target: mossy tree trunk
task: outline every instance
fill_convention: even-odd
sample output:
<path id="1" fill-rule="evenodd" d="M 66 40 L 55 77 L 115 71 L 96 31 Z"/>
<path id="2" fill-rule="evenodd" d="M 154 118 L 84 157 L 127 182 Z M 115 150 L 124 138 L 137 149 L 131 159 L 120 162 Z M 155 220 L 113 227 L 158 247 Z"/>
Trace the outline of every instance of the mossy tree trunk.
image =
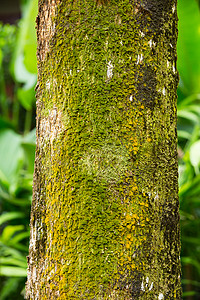
<path id="1" fill-rule="evenodd" d="M 34 180 L 34 190 L 31 220 L 31 234 L 27 288 L 26 295 L 27 299 L 157 299 L 181 299 L 180 274 L 180 235 L 179 230 L 176 113 L 176 91 L 178 80 L 176 64 L 177 17 L 175 0 L 110 0 L 106 1 L 84 0 L 39 0 L 39 14 L 37 19 L 38 33 L 38 73 L 37 96 L 37 143 Z"/>

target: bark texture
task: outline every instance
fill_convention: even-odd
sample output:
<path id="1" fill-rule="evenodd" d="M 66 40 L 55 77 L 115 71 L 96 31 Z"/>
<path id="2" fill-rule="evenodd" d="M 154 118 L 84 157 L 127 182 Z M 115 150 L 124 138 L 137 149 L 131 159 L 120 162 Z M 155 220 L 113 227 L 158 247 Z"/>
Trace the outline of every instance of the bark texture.
<path id="1" fill-rule="evenodd" d="M 120 299 L 164 300 L 181 299 L 180 272 L 180 247 L 179 234 L 177 150 L 176 117 L 176 91 L 178 80 L 176 65 L 177 19 L 176 8 L 176 0 L 115 0 L 105 1 L 83 0 L 40 0 L 37 22 L 38 36 L 37 130 L 37 143 L 34 180 L 34 190 L 31 220 L 31 235 L 26 299 Z"/>

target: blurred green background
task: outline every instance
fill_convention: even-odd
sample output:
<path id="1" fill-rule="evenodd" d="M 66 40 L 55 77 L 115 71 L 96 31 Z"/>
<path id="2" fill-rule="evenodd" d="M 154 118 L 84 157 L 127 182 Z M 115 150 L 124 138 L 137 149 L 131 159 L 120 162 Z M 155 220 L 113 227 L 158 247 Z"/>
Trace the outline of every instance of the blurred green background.
<path id="1" fill-rule="evenodd" d="M 24 299 L 27 263 L 29 232 L 29 219 L 32 191 L 32 183 L 34 163 L 35 139 L 35 97 L 34 88 L 37 80 L 35 19 L 37 12 L 37 0 L 1 0 L 0 7 L 0 214 L 0 300 Z M 182 253 L 181 252 L 183 296 L 185 300 L 200 299 L 200 0 L 178 0 L 179 29 L 178 50 L 178 68 L 180 76 L 180 81 L 178 89 L 178 140 L 180 213 L 181 219 Z"/>

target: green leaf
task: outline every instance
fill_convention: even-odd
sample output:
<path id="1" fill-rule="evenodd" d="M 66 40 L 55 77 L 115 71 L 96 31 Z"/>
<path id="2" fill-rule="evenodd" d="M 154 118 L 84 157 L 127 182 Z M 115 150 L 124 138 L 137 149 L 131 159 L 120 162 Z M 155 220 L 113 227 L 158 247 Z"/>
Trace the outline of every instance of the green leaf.
<path id="1" fill-rule="evenodd" d="M 177 131 L 178 135 L 178 138 L 187 139 L 189 140 L 191 138 L 191 134 L 188 132 L 183 130 L 179 130 Z"/>
<path id="2" fill-rule="evenodd" d="M 12 292 L 17 290 L 17 286 L 18 286 L 20 280 L 21 280 L 20 276 L 19 278 L 16 277 L 14 278 L 10 277 L 12 278 L 7 278 L 7 279 L 3 285 L 1 291 L 1 300 L 5 300 L 10 298 L 8 297 Z"/>
<path id="3" fill-rule="evenodd" d="M 15 77 L 18 82 L 25 83 L 24 88 L 27 90 L 34 87 L 35 83 L 36 83 L 37 75 L 29 72 L 28 71 L 25 66 L 23 62 L 24 58 L 23 54 L 21 53 L 16 57 L 14 67 L 14 71 Z"/>
<path id="4" fill-rule="evenodd" d="M 1 276 L 14 277 L 27 277 L 27 270 L 24 268 L 17 267 L 5 266 L 2 265 L 0 271 L 1 273 L 0 274 Z"/>
<path id="5" fill-rule="evenodd" d="M 14 258 L 18 258 L 16 259 L 23 261 L 25 260 L 25 258 L 21 253 L 21 252 L 15 249 L 4 244 L 0 241 L 0 249 L 3 250 L 3 254 L 6 258 L 6 256 L 10 256 Z"/>
<path id="6" fill-rule="evenodd" d="M 23 232 L 18 234 L 12 238 L 11 243 L 14 245 L 18 243 L 20 241 L 30 236 L 30 232 Z"/>
<path id="7" fill-rule="evenodd" d="M 27 143 L 35 145 L 36 141 L 36 130 L 34 127 L 34 129 L 26 134 L 23 139 L 24 142 Z"/>
<path id="8" fill-rule="evenodd" d="M 187 220 L 185 219 L 190 220 L 194 220 L 194 216 L 193 215 L 181 210 L 180 211 L 180 216 L 181 220 Z"/>
<path id="9" fill-rule="evenodd" d="M 180 281 L 184 284 L 189 284 L 195 286 L 200 287 L 200 282 L 193 280 L 183 279 Z"/>
<path id="10" fill-rule="evenodd" d="M 21 82 L 25 84 L 20 88 L 18 88 L 17 92 L 17 96 L 20 102 L 25 109 L 30 110 L 34 101 L 35 101 L 35 96 L 34 88 L 37 80 L 37 76 L 36 74 L 32 74 L 28 72 L 23 63 L 24 56 L 21 54 L 17 56 L 15 61 L 14 68 L 15 77 L 18 82 Z"/>
<path id="11" fill-rule="evenodd" d="M 31 110 L 32 106 L 32 105 L 35 101 L 35 93 L 34 88 L 36 80 L 34 78 L 33 83 L 33 84 L 30 88 L 26 86 L 26 85 L 21 88 L 18 88 L 17 91 L 17 95 L 18 99 L 22 105 L 26 110 Z M 32 78 L 31 79 L 32 81 Z"/>
<path id="12" fill-rule="evenodd" d="M 194 123 L 198 123 L 199 121 L 199 117 L 197 116 L 198 115 L 190 111 L 186 110 L 179 110 L 177 113 L 178 117 L 181 118 L 179 117 L 187 119 Z"/>
<path id="13" fill-rule="evenodd" d="M 0 225 L 2 225 L 4 223 L 13 219 L 19 218 L 23 218 L 24 216 L 24 214 L 20 212 L 9 212 L 2 214 L 0 217 Z"/>
<path id="14" fill-rule="evenodd" d="M 199 116 L 200 114 L 200 108 L 199 104 L 194 105 L 196 104 L 194 104 L 189 106 L 188 106 L 184 109 L 188 109 L 186 110 L 193 112 Z"/>
<path id="15" fill-rule="evenodd" d="M 26 69 L 29 74 L 37 74 L 36 47 L 36 38 L 35 21 L 37 13 L 38 0 L 33 0 L 31 1 L 27 1 L 26 5 L 24 5 L 23 10 L 23 14 L 22 18 L 20 22 L 20 26 L 15 50 L 12 61 L 11 68 L 14 74 L 15 78 L 21 82 L 29 82 L 25 77 L 18 77 L 20 70 L 16 65 L 20 56 L 21 66 L 24 66 L 23 69 Z"/>
<path id="16" fill-rule="evenodd" d="M 190 264 L 196 267 L 199 273 L 200 273 L 200 264 L 197 260 L 193 258 L 188 256 L 189 257 L 183 257 L 181 258 L 181 262 L 184 264 Z"/>
<path id="17" fill-rule="evenodd" d="M 11 203 L 17 206 L 23 207 L 27 206 L 30 206 L 31 202 L 31 195 L 29 198 L 25 199 L 18 199 L 11 196 L 7 198 L 3 198 L 8 202 Z"/>
<path id="18" fill-rule="evenodd" d="M 190 94 L 189 96 L 185 98 L 179 103 L 179 107 L 181 108 L 183 106 L 187 106 L 197 102 L 198 104 L 200 100 L 200 94 Z"/>
<path id="19" fill-rule="evenodd" d="M 3 59 L 3 52 L 0 48 L 0 67 L 1 67 Z"/>
<path id="20" fill-rule="evenodd" d="M 35 22 L 37 14 L 38 8 L 38 0 L 34 0 L 30 1 L 30 6 L 27 14 L 27 18 L 25 21 L 27 28 L 27 29 L 25 37 L 24 56 L 24 63 L 28 71 L 32 73 L 37 73 L 37 64 L 36 53 L 37 45 L 36 47 L 37 42 L 36 35 Z"/>
<path id="21" fill-rule="evenodd" d="M 38 0 L 34 0 L 30 1 L 27 1 L 26 5 L 24 5 L 23 16 L 20 22 L 16 46 L 13 55 L 10 67 L 13 76 L 15 80 L 23 84 L 23 86 L 18 88 L 17 93 L 18 98 L 20 102 L 26 110 L 30 110 L 32 106 L 35 101 L 34 92 L 34 88 L 36 83 L 37 77 L 37 70 L 36 47 L 36 38 L 35 21 L 37 13 L 37 4 Z"/>
<path id="22" fill-rule="evenodd" d="M 199 124 L 196 124 L 193 128 L 193 130 L 189 141 L 184 149 L 185 153 L 187 150 L 188 152 L 190 148 L 199 138 L 200 127 Z M 189 159 L 189 154 L 188 157 Z"/>
<path id="23" fill-rule="evenodd" d="M 186 237 L 186 236 L 182 238 L 182 241 L 186 241 L 185 242 L 197 245 L 200 245 L 200 240 L 197 236 L 197 238 L 191 237 Z"/>
<path id="24" fill-rule="evenodd" d="M 178 47 L 178 68 L 180 75 L 182 83 L 180 87 L 186 94 L 196 93 L 200 93 L 200 61 L 199 57 L 200 41 L 200 15 L 198 7 L 198 3 L 195 1 L 182 0 L 178 2 L 179 27 L 179 35 L 177 49 Z"/>
<path id="25" fill-rule="evenodd" d="M 16 180 L 18 172 L 22 166 L 23 162 L 23 152 L 21 146 L 21 141 L 22 139 L 20 135 L 9 129 L 5 130 L 1 130 L 0 133 L 0 181 L 5 182 L 10 185 L 10 184 Z"/>
<path id="26" fill-rule="evenodd" d="M 33 174 L 34 168 L 35 154 L 36 144 L 35 146 L 36 138 L 36 131 L 35 129 L 25 135 L 22 143 L 22 147 L 24 151 L 26 162 L 27 167 L 30 174 Z"/>
<path id="27" fill-rule="evenodd" d="M 195 170 L 196 174 L 200 173 L 199 172 L 199 167 L 198 169 L 200 162 L 200 140 L 191 145 L 189 152 L 190 152 L 190 161 Z"/>
<path id="28" fill-rule="evenodd" d="M 1 241 L 6 244 L 6 243 L 10 244 L 9 243 L 13 235 L 20 231 L 21 231 L 25 228 L 24 227 L 23 225 L 9 225 L 5 227 L 2 233 L 1 237 Z"/>
<path id="29" fill-rule="evenodd" d="M 14 258 L 10 257 L 1 257 L 0 260 L 1 265 L 13 265 L 18 266 L 23 268 L 27 268 L 27 263 L 25 258 L 24 261 Z"/>
<path id="30" fill-rule="evenodd" d="M 26 159 L 27 167 L 28 167 L 28 171 L 32 174 L 34 170 L 34 166 L 35 154 L 35 147 L 36 149 L 35 145 L 26 143 L 22 143 L 22 147 L 23 147 Z"/>
<path id="31" fill-rule="evenodd" d="M 13 126 L 10 121 L 0 117 L 0 127 L 1 131 L 3 129 L 9 129 L 7 128 L 13 129 Z"/>
<path id="32" fill-rule="evenodd" d="M 194 296 L 198 294 L 196 291 L 186 291 L 188 292 L 183 292 L 183 295 L 181 296 L 185 297 Z"/>
<path id="33" fill-rule="evenodd" d="M 194 177 L 191 181 L 188 181 L 179 188 L 179 196 L 184 197 L 188 196 L 189 194 L 190 196 L 193 195 L 198 194 L 200 190 L 200 175 L 196 176 L 195 175 L 195 179 Z"/>

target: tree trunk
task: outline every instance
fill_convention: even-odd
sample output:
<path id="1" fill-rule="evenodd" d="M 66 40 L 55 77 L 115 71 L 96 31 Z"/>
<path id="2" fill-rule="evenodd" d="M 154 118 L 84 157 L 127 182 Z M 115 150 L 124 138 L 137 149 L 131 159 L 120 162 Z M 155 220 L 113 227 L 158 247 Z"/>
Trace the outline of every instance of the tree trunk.
<path id="1" fill-rule="evenodd" d="M 28 275 L 26 295 L 27 299 L 145 299 L 181 299 L 180 272 L 180 235 L 179 230 L 176 113 L 176 91 L 178 80 L 176 65 L 177 19 L 176 0 L 62 0 L 39 0 L 38 31 L 38 74 L 37 95 L 37 143 L 34 178 L 34 190 L 31 219 L 31 233 Z"/>

